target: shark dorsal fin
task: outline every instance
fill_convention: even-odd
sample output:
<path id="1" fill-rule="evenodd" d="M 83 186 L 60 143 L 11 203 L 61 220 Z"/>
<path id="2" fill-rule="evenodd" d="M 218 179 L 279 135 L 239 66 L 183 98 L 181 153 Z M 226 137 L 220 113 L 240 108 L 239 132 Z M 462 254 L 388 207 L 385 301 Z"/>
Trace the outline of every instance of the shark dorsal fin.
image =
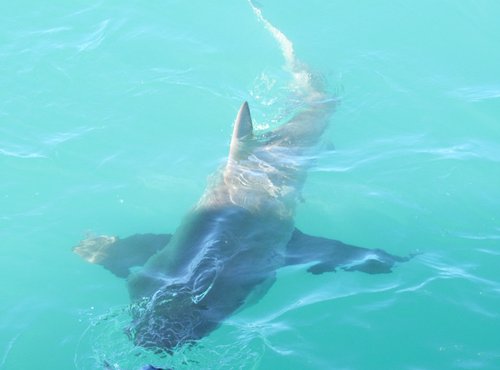
<path id="1" fill-rule="evenodd" d="M 234 126 L 230 147 L 230 153 L 229 157 L 235 159 L 242 141 L 253 136 L 253 127 L 249 107 L 247 102 L 245 101 L 242 105 L 238 113 L 235 121 Z"/>
<path id="2" fill-rule="evenodd" d="M 253 129 L 251 117 L 249 107 L 247 102 L 245 101 L 240 108 L 234 124 L 233 138 L 242 139 L 253 134 Z"/>

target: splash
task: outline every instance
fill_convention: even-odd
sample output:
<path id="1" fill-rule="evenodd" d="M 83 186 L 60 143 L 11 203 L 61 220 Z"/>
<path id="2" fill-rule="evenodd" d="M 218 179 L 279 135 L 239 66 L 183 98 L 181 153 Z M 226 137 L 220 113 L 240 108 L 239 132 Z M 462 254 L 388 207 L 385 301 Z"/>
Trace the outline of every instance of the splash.
<path id="1" fill-rule="evenodd" d="M 248 1 L 258 19 L 263 23 L 265 27 L 271 34 L 279 44 L 283 55 L 285 59 L 287 68 L 292 71 L 296 68 L 297 60 L 294 51 L 293 44 L 287 37 L 284 33 L 270 23 L 263 15 L 261 9 L 256 6 L 251 0 Z"/>
<path id="2" fill-rule="evenodd" d="M 217 335 L 202 339 L 194 346 L 186 346 L 171 353 L 159 350 L 146 349 L 133 345 L 124 330 L 130 323 L 130 310 L 126 307 L 115 307 L 105 314 L 83 313 L 82 320 L 87 321 L 88 325 L 80 340 L 74 356 L 74 365 L 76 369 L 101 369 L 104 365 L 111 369 L 124 369 L 131 370 L 140 369 L 146 364 L 150 364 L 164 368 L 173 368 L 177 370 L 188 369 L 242 369 L 257 368 L 265 351 L 265 338 L 255 330 L 251 330 L 242 324 L 228 324 L 221 327 Z"/>
<path id="3" fill-rule="evenodd" d="M 298 93 L 304 93 L 303 100 L 305 97 L 309 100 L 325 99 L 325 94 L 317 76 L 313 76 L 305 64 L 298 59 L 295 54 L 293 44 L 287 36 L 264 17 L 261 9 L 254 4 L 252 0 L 248 0 L 251 7 L 260 22 L 262 22 L 264 26 L 278 43 L 285 61 L 285 68 L 292 74 L 294 87 L 298 89 Z"/>

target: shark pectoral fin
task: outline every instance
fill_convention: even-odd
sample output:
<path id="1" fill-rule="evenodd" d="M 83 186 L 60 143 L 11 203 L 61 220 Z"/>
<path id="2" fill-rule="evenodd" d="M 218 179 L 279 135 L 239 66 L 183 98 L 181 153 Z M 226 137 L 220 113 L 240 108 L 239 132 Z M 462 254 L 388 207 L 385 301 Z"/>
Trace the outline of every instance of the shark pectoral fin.
<path id="1" fill-rule="evenodd" d="M 248 104 L 247 102 L 244 102 L 240 108 L 235 121 L 233 131 L 230 147 L 229 159 L 236 159 L 237 155 L 240 150 L 240 145 L 243 140 L 251 138 L 253 135 L 253 128 L 251 116 Z"/>
<path id="2" fill-rule="evenodd" d="M 388 273 L 392 272 L 392 267 L 398 262 L 405 262 L 409 260 L 413 256 L 407 257 L 402 257 L 393 255 L 388 253 L 383 250 L 379 249 L 372 249 L 374 250 L 367 249 L 365 254 L 359 257 L 362 259 L 354 260 L 349 264 L 342 267 L 345 271 L 359 271 L 371 274 L 375 274 Z"/>
<path id="3" fill-rule="evenodd" d="M 334 263 L 326 262 L 322 262 L 309 267 L 307 271 L 315 275 L 318 275 L 327 272 L 336 272 L 336 267 L 337 267 Z"/>
<path id="4" fill-rule="evenodd" d="M 389 273 L 392 272 L 392 268 L 393 264 L 389 264 L 385 262 L 374 259 L 364 261 L 364 262 L 356 265 L 343 267 L 343 271 L 359 271 L 371 274 Z"/>
<path id="5" fill-rule="evenodd" d="M 296 228 L 288 244 L 286 250 L 286 254 L 285 265 L 293 265 L 317 262 L 307 270 L 314 274 L 320 274 L 326 272 L 333 272 L 337 268 L 341 268 L 346 271 L 360 271 L 371 274 L 384 273 L 390 273 L 395 263 L 408 261 L 409 257 L 401 257 L 392 255 L 380 249 L 370 249 L 349 245 L 340 241 L 319 237 L 311 236 L 303 233 Z"/>
<path id="6" fill-rule="evenodd" d="M 141 266 L 153 255 L 158 251 L 164 248 L 170 240 L 172 235 L 168 234 L 136 234 L 123 239 L 113 236 L 103 236 L 91 237 L 81 241 L 79 245 L 75 246 L 72 250 L 88 262 L 101 265 L 115 275 L 122 278 L 126 278 L 130 272 L 130 268 L 137 266 Z"/>

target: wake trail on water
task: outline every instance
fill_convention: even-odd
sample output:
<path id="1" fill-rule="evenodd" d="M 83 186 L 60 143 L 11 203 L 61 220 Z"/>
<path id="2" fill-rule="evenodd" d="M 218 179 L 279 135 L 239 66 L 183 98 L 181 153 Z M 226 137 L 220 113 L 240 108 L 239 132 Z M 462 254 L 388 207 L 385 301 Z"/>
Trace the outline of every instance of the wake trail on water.
<path id="1" fill-rule="evenodd" d="M 323 99 L 326 97 L 322 87 L 315 81 L 317 76 L 316 76 L 296 57 L 293 44 L 289 38 L 284 33 L 265 18 L 260 8 L 254 4 L 252 0 L 248 0 L 249 3 L 258 20 L 263 23 L 264 26 L 278 43 L 285 61 L 285 68 L 291 73 L 295 87 L 299 89 L 306 96 L 311 100 Z"/>

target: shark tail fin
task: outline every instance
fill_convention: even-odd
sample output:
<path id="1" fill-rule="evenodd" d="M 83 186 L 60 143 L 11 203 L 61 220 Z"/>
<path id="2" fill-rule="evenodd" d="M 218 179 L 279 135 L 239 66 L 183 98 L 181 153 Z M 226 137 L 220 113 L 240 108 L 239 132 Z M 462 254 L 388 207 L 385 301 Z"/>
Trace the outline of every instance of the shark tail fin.
<path id="1" fill-rule="evenodd" d="M 325 84 L 321 75 L 312 71 L 308 66 L 296 57 L 292 41 L 279 29 L 264 17 L 261 10 L 252 0 L 248 1 L 257 18 L 278 44 L 285 62 L 285 70 L 289 72 L 291 79 L 289 90 L 292 94 L 293 102 L 288 108 L 292 112 L 287 121 L 274 131 L 273 143 L 283 142 L 289 146 L 308 148 L 316 144 L 328 126 L 331 115 L 336 105 L 336 100 L 328 92 Z"/>
<path id="2" fill-rule="evenodd" d="M 310 70 L 307 65 L 302 62 L 296 57 L 292 41 L 279 29 L 263 16 L 261 9 L 250 0 L 248 0 L 251 7 L 260 22 L 262 22 L 266 28 L 279 45 L 285 62 L 285 69 L 292 75 L 292 87 L 302 94 L 301 98 L 304 100 L 313 102 L 318 100 L 322 100 L 326 98 L 323 84 L 321 83 L 321 79 Z"/>
<path id="3" fill-rule="evenodd" d="M 253 137 L 253 128 L 251 116 L 248 104 L 246 100 L 242 105 L 237 115 L 235 122 L 230 146 L 230 150 L 229 159 L 233 160 L 237 159 L 238 152 L 242 151 L 241 150 L 241 143 L 244 141 Z"/>

